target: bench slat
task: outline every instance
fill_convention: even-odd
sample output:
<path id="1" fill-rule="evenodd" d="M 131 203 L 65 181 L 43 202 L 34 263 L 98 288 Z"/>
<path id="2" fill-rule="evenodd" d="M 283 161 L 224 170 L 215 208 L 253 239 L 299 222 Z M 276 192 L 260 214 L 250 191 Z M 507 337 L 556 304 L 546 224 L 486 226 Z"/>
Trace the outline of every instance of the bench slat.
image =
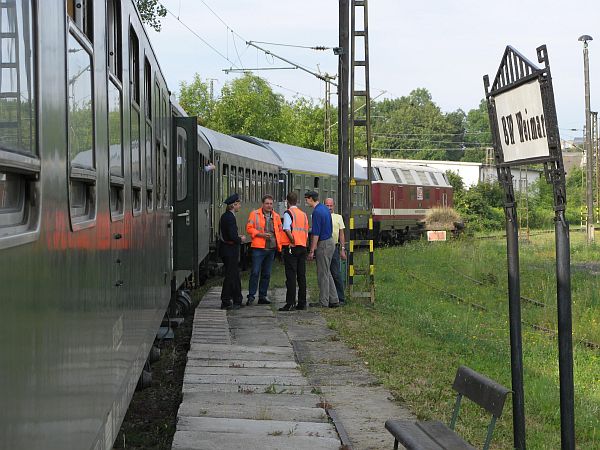
<path id="1" fill-rule="evenodd" d="M 493 415 L 498 418 L 501 416 L 504 405 L 507 395 L 511 391 L 503 386 L 465 366 L 458 367 L 458 370 L 453 385 L 453 389 L 473 401 Z"/>
<path id="2" fill-rule="evenodd" d="M 438 421 L 428 421 L 426 422 L 417 422 L 416 425 L 420 428 L 437 443 L 446 450 L 474 450 L 476 449 L 457 435 L 444 424 Z"/>
<path id="3" fill-rule="evenodd" d="M 385 427 L 394 437 L 398 442 L 408 449 L 413 450 L 444 450 L 444 448 L 439 445 L 434 441 L 421 429 L 417 425 L 414 421 L 388 419 L 385 423 Z"/>

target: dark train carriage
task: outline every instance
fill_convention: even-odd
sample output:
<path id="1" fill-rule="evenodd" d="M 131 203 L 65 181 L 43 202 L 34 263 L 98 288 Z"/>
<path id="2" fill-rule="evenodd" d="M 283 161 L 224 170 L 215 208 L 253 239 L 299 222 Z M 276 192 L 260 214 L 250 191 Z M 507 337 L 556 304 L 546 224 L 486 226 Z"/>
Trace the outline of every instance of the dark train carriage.
<path id="1" fill-rule="evenodd" d="M 199 132 L 199 139 L 204 139 L 211 148 L 213 153 L 215 169 L 212 181 L 212 189 L 213 197 L 212 212 L 211 247 L 215 250 L 218 237 L 218 226 L 220 217 L 225 210 L 223 200 L 236 191 L 240 196 L 242 207 L 237 215 L 237 222 L 240 234 L 246 234 L 245 230 L 247 219 L 251 211 L 260 207 L 262 196 L 268 194 L 273 195 L 275 203 L 280 200 L 278 191 L 279 187 L 278 181 L 280 161 L 270 150 L 203 127 L 198 127 Z"/>
<path id="2" fill-rule="evenodd" d="M 386 163 L 382 161 L 375 161 L 372 168 L 373 174 L 372 190 L 374 227 L 379 240 L 386 242 L 393 241 L 400 241 L 417 237 L 423 232 L 423 221 L 428 210 L 434 207 L 443 207 L 452 206 L 452 188 L 443 172 L 431 167 L 417 165 L 394 163 Z"/>
<path id="3" fill-rule="evenodd" d="M 0 312 L 4 322 L 0 332 L 0 433 L 3 447 L 18 449 L 102 449 L 111 448 L 170 297 L 171 254 L 169 153 L 171 149 L 171 127 L 168 90 L 132 1 L 55 1 L 11 0 L 0 3 Z"/>

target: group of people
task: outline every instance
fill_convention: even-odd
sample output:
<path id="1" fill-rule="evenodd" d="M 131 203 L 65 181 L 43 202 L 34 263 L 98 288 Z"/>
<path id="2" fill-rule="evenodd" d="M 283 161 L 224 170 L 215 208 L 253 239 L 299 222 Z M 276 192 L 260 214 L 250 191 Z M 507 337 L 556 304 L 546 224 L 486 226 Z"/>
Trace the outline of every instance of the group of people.
<path id="1" fill-rule="evenodd" d="M 344 288 L 340 273 L 340 259 L 346 259 L 345 248 L 344 222 L 342 216 L 334 213 L 335 204 L 333 198 L 327 198 L 324 204 L 320 203 L 318 193 L 314 191 L 305 192 L 306 203 L 313 208 L 312 217 L 312 230 L 309 230 L 308 216 L 297 206 L 299 196 L 294 192 L 289 192 L 286 198 L 287 208 L 283 214 L 283 221 L 279 214 L 273 210 L 274 204 L 272 195 L 263 195 L 261 207 L 251 212 L 247 220 L 246 231 L 251 240 L 252 264 L 246 306 L 254 305 L 258 291 L 257 305 L 267 305 L 271 303 L 267 297 L 272 265 L 276 252 L 281 251 L 285 267 L 286 285 L 286 304 L 278 310 L 283 311 L 306 310 L 307 303 L 306 261 L 316 260 L 319 291 L 319 301 L 308 304 L 312 307 L 324 307 L 335 308 L 345 303 Z M 240 245 L 246 241 L 246 235 L 239 235 L 235 214 L 240 210 L 241 202 L 238 194 L 233 194 L 223 202 L 228 206 L 220 219 L 219 228 L 220 252 L 224 267 L 225 276 L 221 296 L 221 309 L 237 309 L 244 307 L 239 268 Z"/>

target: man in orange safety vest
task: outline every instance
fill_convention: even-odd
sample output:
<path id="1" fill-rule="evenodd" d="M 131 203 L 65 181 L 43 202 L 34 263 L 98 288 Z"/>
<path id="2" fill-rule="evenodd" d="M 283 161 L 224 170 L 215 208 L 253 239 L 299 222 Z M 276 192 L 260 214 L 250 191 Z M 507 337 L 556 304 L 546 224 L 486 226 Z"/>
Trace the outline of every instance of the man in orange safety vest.
<path id="1" fill-rule="evenodd" d="M 262 197 L 262 207 L 253 211 L 249 215 L 246 230 L 251 237 L 252 259 L 252 267 L 249 282 L 249 293 L 247 297 L 247 305 L 250 306 L 254 302 L 257 290 L 259 294 L 258 304 L 270 304 L 267 295 L 271 273 L 271 269 L 276 250 L 281 250 L 282 234 L 282 229 L 281 218 L 273 209 L 273 197 L 268 194 Z"/>
<path id="2" fill-rule="evenodd" d="M 283 218 L 283 230 L 284 234 L 282 244 L 282 252 L 285 266 L 286 284 L 286 305 L 280 308 L 279 311 L 305 310 L 307 308 L 306 297 L 306 261 L 309 224 L 307 215 L 296 206 L 298 198 L 296 192 L 290 192 L 286 197 L 288 208 L 284 213 Z M 296 305 L 296 280 L 298 285 L 298 301 Z"/>

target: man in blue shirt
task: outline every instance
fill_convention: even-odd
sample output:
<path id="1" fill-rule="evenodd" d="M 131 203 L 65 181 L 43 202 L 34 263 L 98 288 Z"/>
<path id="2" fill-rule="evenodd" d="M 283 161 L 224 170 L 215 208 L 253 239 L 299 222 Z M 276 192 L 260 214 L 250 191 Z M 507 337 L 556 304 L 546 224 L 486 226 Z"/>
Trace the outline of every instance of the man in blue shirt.
<path id="1" fill-rule="evenodd" d="M 335 244 L 332 238 L 333 227 L 331 215 L 328 209 L 318 201 L 318 193 L 314 191 L 310 191 L 305 193 L 305 198 L 308 205 L 314 208 L 312 215 L 312 235 L 309 253 L 307 257 L 308 261 L 316 258 L 317 266 L 317 274 L 319 289 L 319 302 L 311 303 L 310 307 L 327 307 L 334 308 L 339 306 L 339 301 L 334 281 L 330 269 L 331 262 L 335 248 Z"/>

